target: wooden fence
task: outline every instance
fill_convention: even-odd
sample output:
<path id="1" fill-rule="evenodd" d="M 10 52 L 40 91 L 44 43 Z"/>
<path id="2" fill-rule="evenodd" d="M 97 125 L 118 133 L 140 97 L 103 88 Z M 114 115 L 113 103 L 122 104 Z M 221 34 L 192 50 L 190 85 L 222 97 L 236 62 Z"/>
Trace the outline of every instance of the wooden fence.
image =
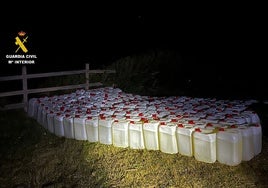
<path id="1" fill-rule="evenodd" d="M 23 95 L 23 102 L 21 103 L 17 103 L 5 105 L 4 107 L 0 107 L 0 110 L 6 110 L 11 109 L 24 108 L 25 111 L 27 111 L 28 99 L 28 94 L 37 93 L 48 92 L 53 91 L 64 90 L 84 88 L 86 90 L 87 90 L 91 87 L 99 87 L 104 86 L 102 82 L 89 83 L 89 74 L 105 74 L 116 73 L 115 70 L 90 70 L 89 68 L 89 64 L 86 64 L 85 69 L 83 70 L 66 71 L 60 72 L 39 73 L 37 74 L 27 74 L 27 71 L 26 66 L 22 66 L 22 74 L 20 75 L 12 76 L 0 77 L 0 81 L 22 80 L 22 90 L 15 91 L 5 92 L 0 93 L 0 97 L 5 97 L 19 95 Z M 27 80 L 29 79 L 46 77 L 61 76 L 73 75 L 77 75 L 79 74 L 85 74 L 86 81 L 87 82 L 83 84 L 71 85 L 60 86 L 54 87 L 42 88 L 32 89 L 28 89 L 28 84 Z"/>

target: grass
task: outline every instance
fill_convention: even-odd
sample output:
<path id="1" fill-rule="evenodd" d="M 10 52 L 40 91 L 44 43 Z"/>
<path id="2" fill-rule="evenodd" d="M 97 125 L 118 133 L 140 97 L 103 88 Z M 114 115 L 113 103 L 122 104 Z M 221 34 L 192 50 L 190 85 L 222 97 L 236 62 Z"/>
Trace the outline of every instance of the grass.
<path id="1" fill-rule="evenodd" d="M 0 137 L 1 141 L 0 180 L 1 187 L 267 187 L 266 175 L 268 171 L 268 140 L 266 136 L 263 137 L 263 148 L 261 153 L 248 162 L 242 162 L 240 165 L 233 167 L 221 164 L 217 162 L 210 164 L 196 161 L 193 157 L 188 157 L 177 154 L 166 154 L 159 151 L 137 150 L 126 148 L 120 148 L 109 145 L 56 137 L 48 132 L 40 125 L 34 119 L 28 118 L 24 111 L 20 110 L 0 111 Z"/>

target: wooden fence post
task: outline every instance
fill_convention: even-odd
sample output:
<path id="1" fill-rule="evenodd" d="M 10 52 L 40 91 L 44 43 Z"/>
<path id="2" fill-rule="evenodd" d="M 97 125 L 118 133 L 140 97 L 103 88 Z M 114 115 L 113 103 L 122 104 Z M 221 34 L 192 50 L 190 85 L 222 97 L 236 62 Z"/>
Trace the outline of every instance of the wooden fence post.
<path id="1" fill-rule="evenodd" d="M 27 78 L 27 70 L 25 65 L 23 66 L 22 67 L 22 74 L 23 90 L 23 98 L 24 108 L 25 112 L 27 112 L 28 100 L 28 93 Z"/>
<path id="2" fill-rule="evenodd" d="M 86 85 L 85 90 L 88 90 L 89 88 L 89 64 L 86 64 L 86 71 L 85 75 L 86 81 Z"/>

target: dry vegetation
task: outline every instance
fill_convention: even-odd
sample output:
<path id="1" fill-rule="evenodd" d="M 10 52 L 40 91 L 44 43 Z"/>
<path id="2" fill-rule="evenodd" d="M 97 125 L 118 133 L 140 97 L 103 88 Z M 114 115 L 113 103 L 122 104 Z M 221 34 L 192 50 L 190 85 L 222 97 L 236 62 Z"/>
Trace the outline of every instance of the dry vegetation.
<path id="1" fill-rule="evenodd" d="M 98 143 L 90 143 L 86 141 L 79 141 L 71 139 L 59 138 L 49 133 L 33 119 L 28 118 L 22 110 L 15 110 L 13 111 L 0 112 L 0 139 L 1 137 L 0 183 L 1 187 L 267 187 L 266 175 L 268 171 L 268 141 L 267 137 L 263 137 L 263 149 L 261 153 L 250 161 L 241 163 L 240 165 L 233 167 L 217 163 L 209 164 L 197 161 L 192 157 L 188 157 L 177 154 L 166 154 L 159 151 L 135 150 L 127 148 L 118 148 L 111 145 L 105 145 Z"/>

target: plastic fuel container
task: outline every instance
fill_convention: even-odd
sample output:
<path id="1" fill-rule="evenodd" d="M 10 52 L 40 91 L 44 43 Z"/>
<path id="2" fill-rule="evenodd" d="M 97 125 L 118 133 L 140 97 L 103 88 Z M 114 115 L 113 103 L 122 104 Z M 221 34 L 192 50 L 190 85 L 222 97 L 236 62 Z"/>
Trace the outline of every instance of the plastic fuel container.
<path id="1" fill-rule="evenodd" d="M 210 163 L 214 163 L 216 160 L 216 134 L 213 129 L 200 128 L 196 128 L 193 133 L 193 153 L 196 160 L 203 162 Z"/>
<path id="2" fill-rule="evenodd" d="M 241 163 L 242 159 L 242 135 L 240 131 L 233 129 L 228 129 L 220 128 L 218 132 L 217 133 L 217 146 L 216 144 L 217 150 L 217 161 L 223 164 L 225 164 L 231 166 L 235 166 Z"/>
<path id="3" fill-rule="evenodd" d="M 168 122 L 169 123 L 163 122 L 161 122 L 159 128 L 159 141 L 160 151 L 164 152 L 165 153 L 174 154 L 178 153 L 178 149 L 176 137 L 176 123 Z"/>

